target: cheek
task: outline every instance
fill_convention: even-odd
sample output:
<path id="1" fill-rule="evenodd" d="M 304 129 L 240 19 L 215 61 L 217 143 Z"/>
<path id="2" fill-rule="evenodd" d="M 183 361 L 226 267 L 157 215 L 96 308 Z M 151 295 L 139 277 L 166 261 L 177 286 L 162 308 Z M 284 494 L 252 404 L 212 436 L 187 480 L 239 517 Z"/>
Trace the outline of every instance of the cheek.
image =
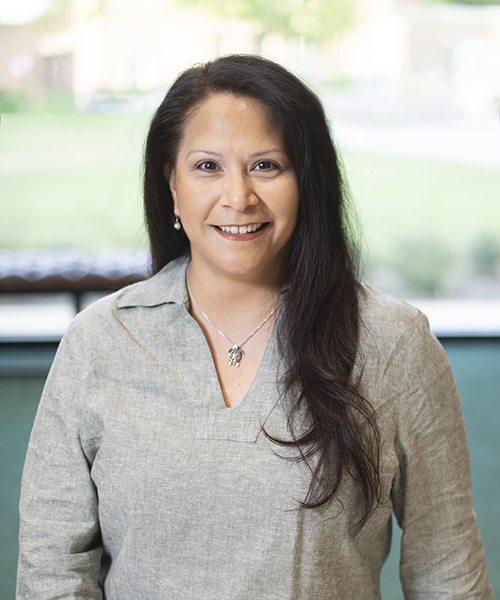
<path id="1" fill-rule="evenodd" d="M 202 182 L 180 180 L 177 185 L 177 195 L 179 208 L 187 212 L 199 212 L 205 210 L 213 203 L 214 199 L 217 195 L 217 187 L 213 185 L 208 185 Z"/>
<path id="2" fill-rule="evenodd" d="M 298 210 L 298 194 L 294 186 L 292 189 L 287 190 L 287 193 L 284 193 L 280 196 L 286 200 L 281 202 L 280 211 L 281 216 L 284 226 L 287 230 L 294 229 L 297 220 Z"/>
<path id="3" fill-rule="evenodd" d="M 191 186 L 188 190 L 184 189 L 178 188 L 178 213 L 184 228 L 188 236 L 196 231 L 200 231 L 210 219 L 212 213 L 212 209 L 214 205 L 207 193 L 207 190 L 194 190 Z"/>
<path id="4" fill-rule="evenodd" d="M 181 215 L 181 217 L 184 213 L 184 219 L 196 212 L 196 208 L 200 203 L 200 195 L 194 187 L 180 180 L 177 185 L 176 202 Z"/>

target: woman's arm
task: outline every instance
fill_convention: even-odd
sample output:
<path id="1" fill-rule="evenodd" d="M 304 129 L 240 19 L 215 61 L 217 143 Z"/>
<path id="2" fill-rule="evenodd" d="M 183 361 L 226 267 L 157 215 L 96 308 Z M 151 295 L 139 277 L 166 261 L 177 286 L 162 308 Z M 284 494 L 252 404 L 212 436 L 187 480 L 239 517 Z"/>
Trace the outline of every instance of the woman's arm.
<path id="1" fill-rule="evenodd" d="M 399 413 L 399 427 L 396 439 L 396 452 L 399 458 L 400 472 L 394 483 L 392 495 L 396 517 L 403 531 L 400 570 L 405 597 L 410 600 L 445 598 L 456 600 L 491 600 L 493 596 L 481 540 L 472 506 L 468 446 L 459 398 L 452 372 L 443 349 L 429 331 L 426 319 L 421 317 L 410 338 L 405 341 L 399 371 L 401 390 L 396 399 Z"/>
<path id="2" fill-rule="evenodd" d="M 20 508 L 19 564 L 16 600 L 47 600 L 55 598 L 97 600 L 103 597 L 98 582 L 101 554 L 97 493 L 90 476 L 89 465 L 80 443 L 80 400 L 84 377 L 83 359 L 85 355 L 77 333 L 73 327 L 62 341 L 47 381 L 34 424 L 23 474 Z"/>

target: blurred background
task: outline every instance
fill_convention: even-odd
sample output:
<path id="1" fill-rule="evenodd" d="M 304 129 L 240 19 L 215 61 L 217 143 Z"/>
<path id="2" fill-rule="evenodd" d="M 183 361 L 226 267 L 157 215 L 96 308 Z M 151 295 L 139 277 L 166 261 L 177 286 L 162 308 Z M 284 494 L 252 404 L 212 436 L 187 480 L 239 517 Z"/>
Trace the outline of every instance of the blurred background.
<path id="1" fill-rule="evenodd" d="M 14 598 L 19 479 L 30 429 L 43 383 L 61 335 L 76 312 L 101 294 L 147 276 L 148 261 L 141 203 L 141 153 L 150 118 L 175 76 L 186 67 L 228 53 L 259 53 L 291 69 L 318 93 L 326 106 L 357 212 L 364 245 L 364 279 L 375 286 L 414 303 L 428 314 L 433 331 L 441 338 L 453 366 L 461 392 L 471 448 L 475 505 L 496 590 L 500 594 L 499 456 L 500 386 L 500 1 L 364 0 L 18 0 L 0 3 L 0 405 L 1 497 L 0 598 Z M 383 598 L 403 598 L 397 580 L 397 534 L 394 549 L 383 577 Z"/>

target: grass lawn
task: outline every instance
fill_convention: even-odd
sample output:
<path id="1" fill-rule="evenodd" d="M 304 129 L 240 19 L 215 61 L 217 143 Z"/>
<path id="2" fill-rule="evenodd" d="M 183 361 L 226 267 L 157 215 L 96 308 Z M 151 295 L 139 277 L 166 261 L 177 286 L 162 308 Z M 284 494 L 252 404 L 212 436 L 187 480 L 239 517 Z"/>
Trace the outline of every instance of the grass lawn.
<path id="1" fill-rule="evenodd" d="M 408 241 L 429 240 L 439 241 L 445 249 L 461 258 L 473 242 L 480 237 L 490 236 L 500 241 L 500 170 L 490 169 L 426 160 L 345 153 L 346 172 L 361 218 L 368 246 L 377 257 L 390 258 Z"/>
<path id="2" fill-rule="evenodd" d="M 85 250 L 144 247 L 146 242 L 142 224 L 141 189 L 141 151 L 149 120 L 148 115 L 3 115 L 0 134 L 0 248 L 43 248 L 66 247 Z M 400 252 L 405 243 L 433 239 L 452 255 L 463 256 L 475 238 L 488 234 L 500 241 L 500 171 L 438 162 L 345 152 L 346 171 L 361 218 L 368 249 L 374 258 L 389 260 Z"/>
<path id="3" fill-rule="evenodd" d="M 137 247 L 146 244 L 142 226 L 141 185 L 141 150 L 149 119 L 143 115 L 78 115 L 41 116 L 7 115 L 3 116 L 0 137 L 0 247 L 48 248 L 65 247 L 87 250 Z"/>

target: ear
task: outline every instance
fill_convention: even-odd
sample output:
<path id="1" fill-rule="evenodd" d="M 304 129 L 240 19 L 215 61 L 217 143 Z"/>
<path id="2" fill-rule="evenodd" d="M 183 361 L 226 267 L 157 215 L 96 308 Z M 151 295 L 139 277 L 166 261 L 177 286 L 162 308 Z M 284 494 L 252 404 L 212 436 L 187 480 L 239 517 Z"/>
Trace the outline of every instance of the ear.
<path id="1" fill-rule="evenodd" d="M 174 204 L 174 213 L 178 216 L 178 202 L 176 185 L 175 168 L 165 164 L 163 170 L 164 175 L 169 184 Z"/>

